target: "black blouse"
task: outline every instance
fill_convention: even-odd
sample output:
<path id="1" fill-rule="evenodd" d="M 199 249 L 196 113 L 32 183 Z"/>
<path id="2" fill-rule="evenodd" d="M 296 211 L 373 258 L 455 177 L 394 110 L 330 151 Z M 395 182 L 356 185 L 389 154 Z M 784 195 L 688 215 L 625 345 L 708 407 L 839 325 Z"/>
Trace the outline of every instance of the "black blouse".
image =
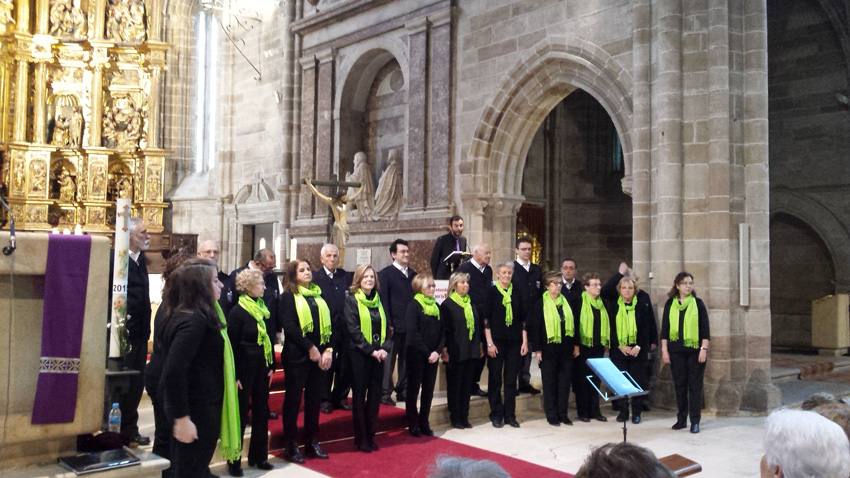
<path id="1" fill-rule="evenodd" d="M 506 308 L 502 303 L 503 297 L 498 285 L 494 284 L 488 289 L 489 317 L 484 317 L 484 327 L 490 329 L 492 339 L 518 341 L 522 341 L 522 331 L 526 329 L 527 325 L 526 320 L 528 318 L 523 316 L 523 307 L 521 299 L 515 287 L 512 289 L 511 298 L 511 306 L 513 317 L 513 321 L 510 327 L 506 325 Z"/>
<path id="2" fill-rule="evenodd" d="M 366 356 L 371 355 L 375 350 L 380 349 L 390 352 L 392 345 L 392 339 L 390 331 L 390 318 L 386 315 L 387 311 L 385 309 L 386 323 L 387 328 L 384 342 L 380 343 L 381 320 L 380 313 L 378 308 L 369 308 L 373 337 L 377 336 L 378 340 L 374 340 L 367 341 L 363 334 L 360 323 L 359 308 L 358 302 L 354 294 L 352 294 L 345 298 L 345 317 L 348 333 L 349 344 L 352 349 Z M 367 295 L 367 298 L 372 299 L 376 293 L 373 289 L 371 296 Z"/>
<path id="3" fill-rule="evenodd" d="M 679 338 L 675 342 L 669 339 L 670 328 L 669 319 L 670 308 L 673 300 L 678 300 L 678 296 L 670 299 L 665 303 L 664 312 L 661 320 L 662 326 L 661 338 L 668 341 L 667 352 L 699 351 L 698 350 L 684 346 L 683 340 L 684 334 L 684 322 L 685 310 L 679 311 Z M 701 345 L 703 340 L 710 340 L 709 320 L 706 307 L 701 299 L 695 297 L 698 313 L 698 324 L 699 344 Z"/>
<path id="4" fill-rule="evenodd" d="M 450 298 L 446 298 L 440 306 L 442 320 L 445 320 L 446 332 L 446 346 L 449 357 L 449 363 L 480 358 L 481 337 L 483 336 L 483 321 L 480 317 L 475 304 L 471 304 L 473 312 L 475 329 L 471 340 L 469 334 L 463 307 Z"/>
<path id="5" fill-rule="evenodd" d="M 338 334 L 332 333 L 327 343 L 321 345 L 321 327 L 318 307 L 313 297 L 304 296 L 310 309 L 313 322 L 313 330 L 305 335 L 302 330 L 296 308 L 294 294 L 288 291 L 281 295 L 278 310 L 279 322 L 282 326 L 285 338 L 282 359 L 283 363 L 303 363 L 309 360 L 309 351 L 315 345 L 321 354 L 327 347 L 333 347 L 337 346 Z"/>
<path id="6" fill-rule="evenodd" d="M 408 354 L 418 355 L 421 359 L 427 359 L 432 352 L 441 353 L 445 343 L 445 322 L 440 316 L 432 316 L 424 313 L 423 307 L 415 299 L 409 303 L 406 315 L 406 325 Z"/>

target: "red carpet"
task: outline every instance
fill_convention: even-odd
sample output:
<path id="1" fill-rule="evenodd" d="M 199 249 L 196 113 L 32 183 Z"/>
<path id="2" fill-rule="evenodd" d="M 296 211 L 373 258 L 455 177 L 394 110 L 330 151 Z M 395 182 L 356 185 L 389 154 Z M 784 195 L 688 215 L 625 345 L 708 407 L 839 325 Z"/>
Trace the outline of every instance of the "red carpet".
<path id="1" fill-rule="evenodd" d="M 397 478 L 401 477 L 420 478 L 426 477 L 437 456 L 446 455 L 489 460 L 495 462 L 504 468 L 512 477 L 557 478 L 573 478 L 571 474 L 555 470 L 507 456 L 494 453 L 437 437 L 414 438 L 405 431 L 396 431 L 376 436 L 376 443 L 382 448 L 378 451 L 367 454 L 355 450 L 352 440 L 347 440 L 323 444 L 321 448 L 331 456 L 329 460 L 307 459 L 306 467 L 314 471 L 336 478 Z"/>

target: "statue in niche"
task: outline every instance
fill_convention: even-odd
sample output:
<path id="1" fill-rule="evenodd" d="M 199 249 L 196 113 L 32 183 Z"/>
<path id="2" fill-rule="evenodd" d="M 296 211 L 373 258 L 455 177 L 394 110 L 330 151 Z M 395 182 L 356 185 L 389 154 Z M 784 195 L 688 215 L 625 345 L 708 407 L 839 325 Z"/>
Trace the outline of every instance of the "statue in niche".
<path id="1" fill-rule="evenodd" d="M 105 169 L 103 165 L 99 164 L 93 167 L 91 177 L 92 175 L 92 195 L 96 197 L 103 197 L 105 193 Z"/>
<path id="2" fill-rule="evenodd" d="M 69 128 L 68 146 L 75 148 L 81 146 L 83 126 L 83 118 L 79 108 L 74 108 L 71 118 Z"/>
<path id="3" fill-rule="evenodd" d="M 70 202 L 74 201 L 76 190 L 75 183 L 69 172 L 66 168 L 62 168 L 62 169 L 57 180 L 59 187 L 59 198 L 61 201 Z"/>
<path id="4" fill-rule="evenodd" d="M 31 193 L 43 193 L 46 189 L 46 169 L 43 161 L 37 160 L 39 161 L 32 161 L 30 164 Z"/>
<path id="5" fill-rule="evenodd" d="M 103 123 L 102 146 L 122 150 L 130 150 L 138 147 L 141 136 L 141 113 L 129 98 L 125 97 L 119 97 L 114 100 L 112 108 L 104 115 Z"/>
<path id="6" fill-rule="evenodd" d="M 145 18 L 145 6 L 143 0 L 108 0 L 106 11 L 106 38 L 111 41 L 130 43 L 137 43 L 145 41 L 146 37 Z"/>
<path id="7" fill-rule="evenodd" d="M 373 212 L 373 216 L 375 220 L 392 218 L 397 216 L 401 205 L 403 190 L 403 184 L 402 180 L 403 168 L 399 151 L 394 149 L 389 152 L 388 161 L 388 165 L 379 181 L 375 198 L 375 204 Z"/>
<path id="8" fill-rule="evenodd" d="M 375 189 L 374 186 L 374 179 L 371 168 L 366 155 L 364 152 L 357 152 L 354 157 L 354 172 L 346 174 L 346 182 L 359 182 L 361 185 L 357 194 L 354 187 L 348 187 L 348 197 L 350 202 L 357 212 L 357 217 L 363 220 L 368 220 L 372 218 L 372 213 L 374 206 Z"/>
<path id="9" fill-rule="evenodd" d="M 25 186 L 26 176 L 25 169 L 25 163 L 23 159 L 19 157 L 14 162 L 14 180 L 15 190 L 19 195 L 23 193 Z"/>
<path id="10" fill-rule="evenodd" d="M 86 17 L 79 5 L 79 0 L 51 0 L 49 14 L 49 34 L 55 37 L 82 40 L 86 38 L 87 28 L 87 22 Z"/>
<path id="11" fill-rule="evenodd" d="M 51 144 L 62 148 L 73 147 L 79 147 L 81 140 L 83 117 L 78 106 L 57 106 L 53 122 L 53 130 L 51 138 Z"/>
<path id="12" fill-rule="evenodd" d="M 119 178 L 116 183 L 115 192 L 116 198 L 122 198 L 133 199 L 133 188 L 131 179 L 125 176 Z"/>
<path id="13" fill-rule="evenodd" d="M 153 201 L 158 199 L 160 186 L 160 171 L 157 169 L 151 169 L 148 171 L 147 186 L 147 193 L 146 195 L 148 200 Z"/>

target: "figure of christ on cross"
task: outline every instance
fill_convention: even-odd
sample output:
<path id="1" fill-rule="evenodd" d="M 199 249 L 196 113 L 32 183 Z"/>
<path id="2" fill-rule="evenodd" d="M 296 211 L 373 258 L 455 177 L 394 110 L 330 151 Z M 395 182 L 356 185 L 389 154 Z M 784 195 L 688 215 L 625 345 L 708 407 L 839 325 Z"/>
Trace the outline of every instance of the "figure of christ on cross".
<path id="1" fill-rule="evenodd" d="M 331 209 L 334 221 L 333 226 L 332 243 L 338 247 L 340 264 L 344 263 L 345 250 L 350 231 L 348 220 L 348 215 L 350 211 L 348 202 L 357 198 L 363 190 L 361 183 L 357 182 L 321 181 L 314 181 L 308 178 L 302 180 L 302 183 L 307 185 L 310 189 L 313 195 L 327 204 Z M 349 187 L 358 188 L 354 194 L 349 195 L 339 192 L 333 198 L 323 194 L 317 190 L 315 186 L 327 186 L 341 188 L 347 188 Z"/>

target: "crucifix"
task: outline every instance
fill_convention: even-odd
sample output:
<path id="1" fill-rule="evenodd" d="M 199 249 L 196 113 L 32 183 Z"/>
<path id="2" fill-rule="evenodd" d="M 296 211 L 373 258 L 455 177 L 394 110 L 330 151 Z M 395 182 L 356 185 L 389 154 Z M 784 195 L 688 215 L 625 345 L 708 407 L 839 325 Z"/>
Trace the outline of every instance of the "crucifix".
<path id="1" fill-rule="evenodd" d="M 340 182 L 335 174 L 331 180 L 327 181 L 314 181 L 309 178 L 302 179 L 302 184 L 306 184 L 309 188 L 314 196 L 324 202 L 330 207 L 333 214 L 333 224 L 332 243 L 338 247 L 340 264 L 344 264 L 344 259 L 346 244 L 350 234 L 350 230 L 347 217 L 349 212 L 348 201 L 354 199 L 360 194 L 363 189 L 361 183 L 357 182 Z M 316 186 L 327 186 L 335 189 L 332 197 L 323 194 L 316 189 Z M 344 193 L 345 189 L 340 188 L 358 188 L 355 193 L 350 196 Z"/>

